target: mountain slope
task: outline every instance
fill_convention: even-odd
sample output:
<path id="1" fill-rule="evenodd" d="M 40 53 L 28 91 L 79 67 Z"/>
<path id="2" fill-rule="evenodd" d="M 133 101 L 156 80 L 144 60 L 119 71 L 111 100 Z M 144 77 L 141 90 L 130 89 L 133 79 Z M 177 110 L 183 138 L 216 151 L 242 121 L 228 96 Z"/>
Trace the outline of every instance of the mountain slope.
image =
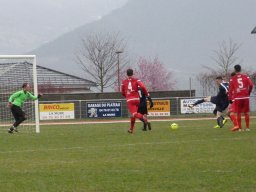
<path id="1" fill-rule="evenodd" d="M 251 66 L 256 58 L 254 53 L 256 40 L 250 33 L 255 24 L 254 19 L 256 16 L 254 9 L 256 6 L 256 1 L 250 0 L 241 1 L 237 0 L 214 1 L 208 0 L 188 0 L 184 1 L 174 0 L 130 0 L 125 6 L 117 10 L 97 21 L 80 27 L 31 52 L 38 55 L 39 64 L 59 70 L 79 75 L 82 75 L 80 68 L 75 62 L 74 58 L 74 54 L 79 48 L 81 44 L 81 38 L 91 33 L 104 31 L 109 32 L 120 32 L 121 35 L 127 38 L 127 43 L 129 47 L 129 52 L 132 58 L 136 58 L 140 56 L 148 56 L 153 57 L 158 56 L 161 61 L 170 69 L 176 71 L 177 76 L 191 76 L 201 70 L 203 65 L 211 65 L 214 63 L 212 59 L 213 53 L 212 51 L 218 49 L 218 44 L 224 40 L 228 41 L 230 39 L 237 43 L 243 43 L 238 55 L 242 58 L 245 66 Z"/>

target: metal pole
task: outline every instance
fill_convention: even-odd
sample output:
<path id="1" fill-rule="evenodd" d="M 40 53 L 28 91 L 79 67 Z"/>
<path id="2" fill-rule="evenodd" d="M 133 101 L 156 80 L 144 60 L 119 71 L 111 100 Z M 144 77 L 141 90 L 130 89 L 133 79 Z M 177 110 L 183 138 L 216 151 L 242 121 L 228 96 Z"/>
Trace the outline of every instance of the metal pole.
<path id="1" fill-rule="evenodd" d="M 256 34 L 256 27 L 254 27 L 254 28 L 251 32 L 251 34 Z"/>
<path id="2" fill-rule="evenodd" d="M 117 66 L 118 80 L 118 90 L 120 93 L 120 53 L 124 52 L 122 51 L 116 51 L 117 57 Z"/>
<path id="3" fill-rule="evenodd" d="M 119 54 L 117 55 L 118 57 L 118 61 L 117 65 L 118 71 L 118 91 L 120 91 L 120 67 L 119 58 Z"/>
<path id="4" fill-rule="evenodd" d="M 190 76 L 189 79 L 189 85 L 190 95 L 190 99 L 192 96 L 192 80 Z"/>

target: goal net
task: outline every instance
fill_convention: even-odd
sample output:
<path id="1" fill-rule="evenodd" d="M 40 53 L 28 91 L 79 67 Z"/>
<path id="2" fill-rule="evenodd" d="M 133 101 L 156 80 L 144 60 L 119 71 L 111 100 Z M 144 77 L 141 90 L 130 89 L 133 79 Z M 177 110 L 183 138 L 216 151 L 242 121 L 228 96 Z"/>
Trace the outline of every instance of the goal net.
<path id="1" fill-rule="evenodd" d="M 23 83 L 29 83 L 31 86 L 31 93 L 35 95 L 39 94 L 38 93 L 37 88 L 37 79 L 36 56 L 32 55 L 0 55 L 0 102 L 1 100 L 0 107 L 0 131 L 5 133 L 14 122 L 15 120 L 12 115 L 10 107 L 8 106 L 8 102 L 9 98 L 14 92 L 22 90 Z M 30 132 L 35 132 L 40 133 L 39 123 L 38 104 L 38 100 L 32 101 L 34 100 L 27 100 L 22 107 L 22 109 L 25 113 L 26 120 L 18 126 L 18 131 L 23 133 Z"/>

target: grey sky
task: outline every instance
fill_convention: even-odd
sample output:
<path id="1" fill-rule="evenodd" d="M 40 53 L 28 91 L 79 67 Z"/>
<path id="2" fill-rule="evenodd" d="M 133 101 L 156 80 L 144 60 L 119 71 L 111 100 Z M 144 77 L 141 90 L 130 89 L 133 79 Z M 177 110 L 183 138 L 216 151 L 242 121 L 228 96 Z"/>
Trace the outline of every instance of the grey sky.
<path id="1" fill-rule="evenodd" d="M 79 26 L 98 19 L 111 11 L 124 5 L 128 0 L 0 0 L 0 54 L 19 54 L 27 52 L 39 46 L 43 43 L 50 41 L 63 34 L 70 31 Z"/>
<path id="2" fill-rule="evenodd" d="M 214 66 L 213 55 L 213 50 L 218 50 L 218 44 L 224 40 L 227 41 L 231 38 L 235 43 L 242 44 L 237 55 L 242 61 L 241 63 L 245 68 L 255 70 L 255 66 L 256 56 L 255 52 L 256 44 L 256 35 L 251 35 L 250 32 L 256 24 L 256 14 L 255 10 L 256 4 L 256 0 L 151 0 L 43 0 L 9 0 L 4 1 L 0 0 L 0 54 L 12 54 L 31 53 L 39 56 L 38 64 L 40 65 L 76 75 L 81 75 L 81 68 L 74 62 L 74 52 L 79 48 L 80 42 L 80 35 L 95 29 L 105 31 L 117 31 L 128 40 L 128 46 L 130 49 L 131 57 L 134 61 L 141 56 L 152 57 L 157 56 L 170 70 L 174 71 L 178 78 L 179 82 L 178 89 L 188 88 L 189 84 L 188 78 L 195 76 L 204 69 L 203 66 Z M 100 18 L 103 19 L 88 25 L 84 25 Z M 78 26 L 82 27 L 74 30 Z M 120 7 L 120 9 L 112 11 Z"/>

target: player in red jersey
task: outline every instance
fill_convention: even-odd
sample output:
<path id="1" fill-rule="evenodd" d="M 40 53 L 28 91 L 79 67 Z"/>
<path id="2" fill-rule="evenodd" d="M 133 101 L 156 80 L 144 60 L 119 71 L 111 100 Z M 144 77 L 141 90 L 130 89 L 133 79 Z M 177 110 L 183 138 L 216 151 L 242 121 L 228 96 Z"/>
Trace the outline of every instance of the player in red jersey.
<path id="1" fill-rule="evenodd" d="M 127 104 L 127 106 L 131 115 L 131 126 L 129 130 L 128 129 L 128 133 L 133 133 L 135 122 L 136 118 L 141 120 L 144 124 L 144 129 L 146 129 L 148 123 L 147 118 L 142 115 L 142 114 L 138 112 L 138 107 L 140 103 L 140 99 L 138 91 L 138 87 L 140 87 L 147 97 L 149 94 L 146 88 L 142 82 L 138 79 L 133 77 L 133 70 L 128 68 L 127 73 L 128 78 L 122 81 L 122 86 L 121 91 L 122 89 L 122 95 L 126 98 Z"/>
<path id="2" fill-rule="evenodd" d="M 234 67 L 236 75 L 231 78 L 230 82 L 229 95 L 229 99 L 232 104 L 233 101 L 233 109 L 234 113 L 232 116 L 234 127 L 230 130 L 235 131 L 239 130 L 240 127 L 241 129 L 241 113 L 244 113 L 245 117 L 246 126 L 246 130 L 250 131 L 249 126 L 250 122 L 249 113 L 250 109 L 249 104 L 249 99 L 253 86 L 253 84 L 251 80 L 246 74 L 242 74 L 241 71 L 241 66 L 239 65 L 235 65 Z"/>
<path id="3" fill-rule="evenodd" d="M 228 115 L 231 120 L 233 123 L 233 116 L 235 115 L 234 112 L 234 103 L 230 103 L 228 107 L 227 113 L 227 117 Z M 231 78 L 237 74 L 234 72 L 231 73 Z M 241 126 L 239 126 L 240 131 L 241 130 Z M 241 115 L 240 113 L 240 117 L 241 119 Z M 239 118 L 238 116 L 237 118 Z"/>

